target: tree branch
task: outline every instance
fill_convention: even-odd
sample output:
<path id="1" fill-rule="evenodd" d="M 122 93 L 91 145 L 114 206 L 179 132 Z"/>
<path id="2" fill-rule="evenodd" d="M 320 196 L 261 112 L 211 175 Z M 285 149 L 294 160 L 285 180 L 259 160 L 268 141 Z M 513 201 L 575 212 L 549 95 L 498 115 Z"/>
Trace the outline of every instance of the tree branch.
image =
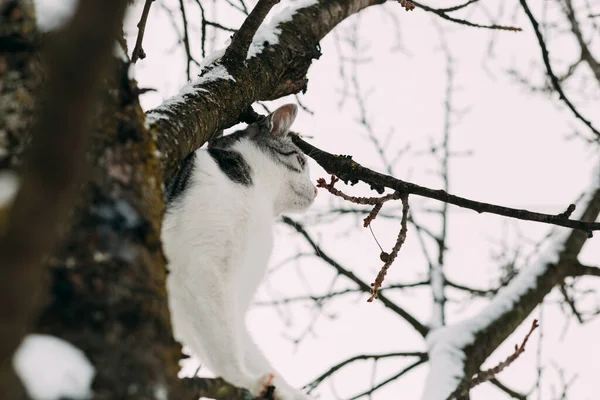
<path id="1" fill-rule="evenodd" d="M 552 69 L 549 57 L 549 53 L 537 21 L 530 10 L 526 0 L 519 0 L 522 7 L 531 23 L 537 38 L 542 54 L 543 61 L 545 65 L 548 77 L 549 77 L 555 90 L 559 95 L 559 97 L 578 119 L 582 121 L 594 134 L 598 136 L 598 140 L 600 140 L 600 133 L 592 124 L 588 119 L 584 118 L 566 96 L 562 88 L 559 80 Z"/>
<path id="2" fill-rule="evenodd" d="M 600 277 L 600 268 L 598 267 L 585 265 L 577 262 L 578 263 L 574 263 L 571 269 L 570 276 L 593 276 Z"/>
<path id="3" fill-rule="evenodd" d="M 387 188 L 406 194 L 412 194 L 441 201 L 461 207 L 473 210 L 479 213 L 489 213 L 524 220 L 546 223 L 575 229 L 583 231 L 589 235 L 591 231 L 600 230 L 600 222 L 587 222 L 569 219 L 566 214 L 551 215 L 475 201 L 450 194 L 443 190 L 436 190 L 421 186 L 370 170 L 353 161 L 351 156 L 345 156 L 333 155 L 309 144 L 296 135 L 291 137 L 295 144 L 305 153 L 314 160 L 329 173 L 334 174 L 344 181 L 355 183 L 360 180 L 370 185 L 372 189 L 382 193 Z"/>
<path id="4" fill-rule="evenodd" d="M 184 378 L 181 380 L 189 395 L 189 398 L 185 399 L 179 398 L 179 400 L 195 400 L 199 398 L 209 398 L 219 400 L 252 400 L 253 396 L 246 390 L 231 385 L 221 378 L 208 378 L 195 377 L 191 378 Z M 272 398 L 266 397 L 261 400 L 273 400 Z"/>
<path id="5" fill-rule="evenodd" d="M 308 389 L 308 393 L 309 393 L 322 383 L 327 378 L 334 374 L 345 366 L 357 361 L 368 360 L 374 360 L 376 361 L 381 359 L 397 357 L 417 357 L 421 360 L 426 361 L 428 357 L 427 353 L 419 352 L 393 352 L 395 353 L 375 354 L 364 354 L 355 356 L 338 363 L 306 385 L 305 384 L 304 389 Z"/>
<path id="6" fill-rule="evenodd" d="M 138 29 L 138 33 L 133 51 L 132 52 L 131 62 L 136 63 L 138 59 L 145 59 L 146 55 L 142 45 L 147 21 L 152 4 L 156 0 L 146 0 L 144 6 L 140 20 L 137 25 Z"/>
<path id="7" fill-rule="evenodd" d="M 186 88 L 180 95 L 166 101 L 159 107 L 147 113 L 147 123 L 151 132 L 155 133 L 167 181 L 171 178 L 184 158 L 203 144 L 217 131 L 223 127 L 236 123 L 240 114 L 256 101 L 271 98 L 276 89 L 286 82 L 296 82 L 304 79 L 313 59 L 320 57 L 319 41 L 338 24 L 351 15 L 369 6 L 383 3 L 385 0 L 324 0 L 313 6 L 299 9 L 290 21 L 277 25 L 280 31 L 278 44 L 268 44 L 270 51 L 264 51 L 242 63 L 232 63 L 219 57 L 205 69 L 207 74 L 217 68 L 221 71 L 226 71 L 232 79 L 225 79 L 221 76 L 209 79 L 206 75 Z"/>

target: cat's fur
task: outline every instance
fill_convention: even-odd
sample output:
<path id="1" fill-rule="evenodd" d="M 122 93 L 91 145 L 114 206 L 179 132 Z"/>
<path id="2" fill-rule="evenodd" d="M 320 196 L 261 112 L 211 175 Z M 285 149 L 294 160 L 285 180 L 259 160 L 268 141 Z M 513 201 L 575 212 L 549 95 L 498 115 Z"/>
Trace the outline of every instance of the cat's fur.
<path id="1" fill-rule="evenodd" d="M 270 383 L 276 387 L 275 398 L 279 400 L 306 400 L 308 396 L 293 388 L 276 373 L 248 333 L 245 323 L 245 315 L 266 270 L 273 243 L 272 229 L 275 219 L 281 212 L 302 211 L 311 206 L 317 191 L 310 179 L 306 158 L 289 138 L 289 129 L 297 113 L 296 105 L 284 105 L 268 116 L 244 129 L 211 142 L 207 149 L 198 150 L 185 160 L 178 175 L 167 187 L 167 211 L 164 219 L 162 237 L 166 254 L 169 261 L 168 290 L 175 337 L 189 347 L 216 375 L 237 386 L 249 389 L 253 395 L 260 396 Z"/>

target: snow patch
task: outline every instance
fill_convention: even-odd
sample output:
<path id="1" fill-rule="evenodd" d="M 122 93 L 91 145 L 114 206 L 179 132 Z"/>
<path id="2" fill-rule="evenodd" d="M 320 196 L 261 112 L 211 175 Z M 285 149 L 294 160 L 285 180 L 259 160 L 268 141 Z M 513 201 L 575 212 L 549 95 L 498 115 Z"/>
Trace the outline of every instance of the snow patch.
<path id="1" fill-rule="evenodd" d="M 187 83 L 178 94 L 163 101 L 161 105 L 147 114 L 146 119 L 146 128 L 148 128 L 157 121 L 168 117 L 164 112 L 167 111 L 172 107 L 177 104 L 185 102 L 185 96 L 205 92 L 210 92 L 206 89 L 197 87 L 207 83 L 218 80 L 230 80 L 234 82 L 236 81 L 234 77 L 230 75 L 226 68 L 222 65 L 216 65 L 202 73 L 204 74 L 194 81 Z"/>
<path id="2" fill-rule="evenodd" d="M 35 400 L 58 400 L 63 398 L 86 399 L 92 397 L 91 386 L 95 373 L 95 369 L 82 351 L 68 342 L 54 336 L 37 334 L 31 334 L 25 338 L 13 356 L 13 367 L 22 381 L 29 396 Z"/>
<path id="3" fill-rule="evenodd" d="M 51 31 L 61 27 L 70 21 L 75 12 L 76 7 L 78 3 L 77 0 L 35 0 L 35 10 L 38 29 L 43 32 Z"/>
<path id="4" fill-rule="evenodd" d="M 274 15 L 268 22 L 262 24 L 257 31 L 249 48 L 246 59 L 249 59 L 261 53 L 265 47 L 265 42 L 268 45 L 274 45 L 279 43 L 279 35 L 281 34 L 281 30 L 278 26 L 281 24 L 292 20 L 294 15 L 300 10 L 314 5 L 318 3 L 318 0 L 297 0 L 290 4 L 281 2 L 274 6 L 269 15 Z"/>
<path id="5" fill-rule="evenodd" d="M 11 202 L 14 198 L 18 190 L 19 186 L 19 179 L 16 173 L 9 171 L 0 172 L 0 207 L 6 205 Z"/>

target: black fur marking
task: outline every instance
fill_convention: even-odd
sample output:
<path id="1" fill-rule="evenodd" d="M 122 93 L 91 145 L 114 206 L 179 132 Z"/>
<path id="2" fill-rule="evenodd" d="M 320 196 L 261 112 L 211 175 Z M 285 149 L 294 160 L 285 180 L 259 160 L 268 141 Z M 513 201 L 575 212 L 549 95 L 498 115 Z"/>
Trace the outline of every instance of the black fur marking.
<path id="1" fill-rule="evenodd" d="M 280 149 L 275 146 L 270 144 L 264 145 L 270 150 L 272 154 L 274 159 L 279 163 L 283 165 L 288 169 L 297 173 L 301 173 L 304 168 L 305 164 L 304 160 L 301 160 L 302 158 L 299 152 L 295 150 L 287 151 Z M 296 159 L 300 165 L 300 169 L 292 163 L 287 162 L 292 155 L 296 155 Z M 278 157 L 277 154 L 278 154 L 284 157 Z"/>
<path id="2" fill-rule="evenodd" d="M 216 148 L 209 148 L 208 152 L 218 165 L 222 172 L 232 181 L 249 187 L 252 184 L 251 171 L 250 167 L 239 152 L 228 150 L 224 150 Z"/>
<path id="3" fill-rule="evenodd" d="M 180 166 L 180 167 L 175 176 L 170 182 L 167 182 L 165 192 L 167 206 L 180 197 L 190 185 L 191 176 L 195 165 L 195 160 L 196 156 L 194 152 L 184 159 Z"/>

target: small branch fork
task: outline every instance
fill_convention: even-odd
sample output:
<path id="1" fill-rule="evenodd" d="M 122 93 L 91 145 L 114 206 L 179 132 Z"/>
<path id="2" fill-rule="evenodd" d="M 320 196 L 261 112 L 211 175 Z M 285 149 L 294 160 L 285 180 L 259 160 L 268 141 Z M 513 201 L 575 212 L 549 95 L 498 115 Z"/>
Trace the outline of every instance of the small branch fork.
<path id="1" fill-rule="evenodd" d="M 495 30 L 500 30 L 518 32 L 522 30 L 522 29 L 518 27 L 494 24 L 490 25 L 485 25 L 476 23 L 463 19 L 453 17 L 448 14 L 465 8 L 479 1 L 480 0 L 469 0 L 462 4 L 456 6 L 445 8 L 436 9 L 420 3 L 414 0 L 407 1 L 403 0 L 398 0 L 403 7 L 408 11 L 415 7 L 417 7 L 427 12 L 431 12 L 446 20 L 459 24 L 477 28 L 481 28 Z M 406 3 L 412 4 L 412 8 L 406 7 Z"/>
<path id="2" fill-rule="evenodd" d="M 240 61 L 245 60 L 249 48 L 256 32 L 273 6 L 277 4 L 281 0 L 259 0 L 254 8 L 247 17 L 238 31 L 233 35 L 231 43 L 226 51 L 225 58 L 231 59 L 233 61 Z"/>
<path id="3" fill-rule="evenodd" d="M 408 213 L 409 208 L 408 201 L 408 195 L 404 195 L 397 191 L 393 193 L 380 197 L 360 197 L 350 196 L 335 188 L 335 184 L 340 179 L 332 175 L 328 184 L 323 177 L 317 180 L 317 187 L 328 190 L 332 194 L 356 204 L 369 205 L 375 206 L 363 222 L 365 228 L 370 226 L 370 223 L 376 218 L 384 203 L 390 200 L 396 200 L 401 199 L 403 204 L 402 212 L 401 227 L 396 243 L 389 254 L 382 250 L 380 257 L 384 263 L 375 280 L 371 285 L 371 295 L 367 301 L 372 302 L 378 298 L 378 293 L 381 288 L 388 270 L 396 258 L 399 251 L 406 240 Z"/>
<path id="4" fill-rule="evenodd" d="M 451 400 L 457 398 L 466 394 L 474 387 L 480 384 L 494 379 L 496 375 L 512 364 L 525 350 L 526 343 L 534 331 L 539 327 L 538 321 L 536 318 L 532 323 L 531 328 L 519 346 L 515 345 L 515 351 L 507 358 L 494 367 L 484 371 L 481 371 L 468 381 L 460 385 L 446 400 Z"/>
<path id="5" fill-rule="evenodd" d="M 588 237 L 592 237 L 592 232 L 600 230 L 600 222 L 589 222 L 570 219 L 571 214 L 575 209 L 574 205 L 570 205 L 566 211 L 556 215 L 546 214 L 492 204 L 475 201 L 450 194 L 443 190 L 436 190 L 398 179 L 391 176 L 379 173 L 364 167 L 353 160 L 351 156 L 334 155 L 317 148 L 306 142 L 296 135 L 292 135 L 292 140 L 301 150 L 314 160 L 329 173 L 334 174 L 341 180 L 354 183 L 362 181 L 370 185 L 372 189 L 382 193 L 385 187 L 407 195 L 412 194 L 444 202 L 481 213 L 489 213 L 524 220 L 545 223 L 580 230 L 586 232 Z"/>

